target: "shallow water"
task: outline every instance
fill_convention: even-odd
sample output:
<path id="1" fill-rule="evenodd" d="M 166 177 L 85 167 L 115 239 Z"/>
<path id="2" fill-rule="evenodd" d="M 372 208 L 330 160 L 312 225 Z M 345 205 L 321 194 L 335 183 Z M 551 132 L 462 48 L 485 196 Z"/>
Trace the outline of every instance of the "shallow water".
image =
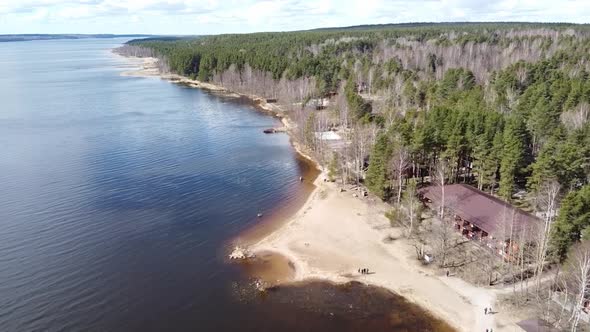
<path id="1" fill-rule="evenodd" d="M 277 331 L 281 330 L 294 331 L 378 331 L 449 332 L 454 331 L 448 325 L 433 318 L 401 297 L 381 288 L 369 287 L 357 282 L 351 282 L 344 285 L 337 285 L 315 281 L 285 286 L 277 286 L 263 293 L 251 294 L 247 291 L 237 292 L 242 295 L 244 303 L 249 303 L 258 309 L 258 315 L 268 317 L 264 326 L 266 331 Z M 257 329 L 245 329 L 250 332 Z M 233 323 L 227 323 L 234 327 Z"/>
<path id="2" fill-rule="evenodd" d="M 264 135 L 261 129 L 277 125 L 276 119 L 255 111 L 252 106 L 153 78 L 119 76 L 130 65 L 108 51 L 125 40 L 91 40 L 42 41 L 0 44 L 0 145 L 2 149 L 0 163 L 0 331 L 237 331 L 335 331 L 360 329 L 363 324 L 351 321 L 347 305 L 360 294 L 319 283 L 278 288 L 263 297 L 252 290 L 249 270 L 224 263 L 224 244 L 268 217 L 283 217 L 302 202 L 310 186 L 299 183 L 299 175 L 308 173 L 308 166 L 296 157 L 286 134 Z M 372 305 L 358 307 L 358 322 L 366 321 L 363 331 L 379 331 L 386 325 L 394 331 L 413 330 L 419 320 L 371 327 L 375 316 L 384 325 L 383 312 L 411 307 L 390 296 L 382 296 L 378 312 Z M 255 216 L 260 210 L 266 214 L 261 221 Z"/>

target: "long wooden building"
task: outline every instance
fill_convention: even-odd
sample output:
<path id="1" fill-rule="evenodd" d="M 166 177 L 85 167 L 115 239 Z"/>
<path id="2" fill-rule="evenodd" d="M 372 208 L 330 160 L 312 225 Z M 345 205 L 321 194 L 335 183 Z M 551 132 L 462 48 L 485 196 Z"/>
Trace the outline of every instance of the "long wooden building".
<path id="1" fill-rule="evenodd" d="M 498 198 L 465 184 L 454 184 L 444 186 L 444 199 L 445 213 L 453 217 L 455 229 L 470 240 L 478 241 L 492 250 L 499 255 L 505 258 L 510 258 L 517 249 L 516 242 L 511 239 L 530 239 L 535 230 L 540 226 L 540 219 Z M 434 210 L 439 211 L 443 193 L 440 186 L 430 186 L 419 190 L 419 196 L 425 204 Z"/>

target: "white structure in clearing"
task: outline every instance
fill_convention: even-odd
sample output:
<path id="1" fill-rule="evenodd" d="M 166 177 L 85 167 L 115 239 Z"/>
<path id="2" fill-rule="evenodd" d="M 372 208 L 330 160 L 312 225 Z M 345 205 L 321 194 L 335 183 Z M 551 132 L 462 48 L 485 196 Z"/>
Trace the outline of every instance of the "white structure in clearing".
<path id="1" fill-rule="evenodd" d="M 316 132 L 315 135 L 317 139 L 328 141 L 333 141 L 342 140 L 342 137 L 335 132 L 333 131 L 326 131 L 322 132 Z"/>

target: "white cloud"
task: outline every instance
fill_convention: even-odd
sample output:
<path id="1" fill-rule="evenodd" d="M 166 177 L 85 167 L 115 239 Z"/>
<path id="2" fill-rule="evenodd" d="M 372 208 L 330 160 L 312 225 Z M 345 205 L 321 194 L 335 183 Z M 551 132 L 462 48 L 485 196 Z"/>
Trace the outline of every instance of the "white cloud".
<path id="1" fill-rule="evenodd" d="M 562 0 L 500 0 L 496 1 L 482 0 L 416 0 L 412 1 L 392 0 L 307 0 L 227 0 L 223 1 L 217 0 L 0 0 L 0 15 L 3 19 L 0 33 L 69 32 L 92 33 L 131 33 L 205 34 L 216 33 L 305 29 L 320 27 L 384 23 L 451 21 L 541 21 L 587 23 L 590 18 L 590 1 Z"/>

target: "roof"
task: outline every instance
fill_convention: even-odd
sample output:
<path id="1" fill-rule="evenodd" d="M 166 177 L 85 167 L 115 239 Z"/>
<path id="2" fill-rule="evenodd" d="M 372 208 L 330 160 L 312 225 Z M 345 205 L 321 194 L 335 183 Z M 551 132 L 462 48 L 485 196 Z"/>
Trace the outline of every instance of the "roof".
<path id="1" fill-rule="evenodd" d="M 531 214 L 519 209 L 504 201 L 489 194 L 483 192 L 471 186 L 463 184 L 454 184 L 444 186 L 445 206 L 463 219 L 468 221 L 490 234 L 494 234 L 497 237 L 510 232 L 517 233 L 524 229 L 530 229 L 539 223 L 539 219 Z M 430 186 L 419 190 L 419 193 L 426 197 L 435 204 L 440 204 L 441 190 L 439 186 Z M 514 216 L 514 224 L 511 224 L 512 220 L 512 216 Z M 505 238 L 510 237 L 506 234 Z"/>

